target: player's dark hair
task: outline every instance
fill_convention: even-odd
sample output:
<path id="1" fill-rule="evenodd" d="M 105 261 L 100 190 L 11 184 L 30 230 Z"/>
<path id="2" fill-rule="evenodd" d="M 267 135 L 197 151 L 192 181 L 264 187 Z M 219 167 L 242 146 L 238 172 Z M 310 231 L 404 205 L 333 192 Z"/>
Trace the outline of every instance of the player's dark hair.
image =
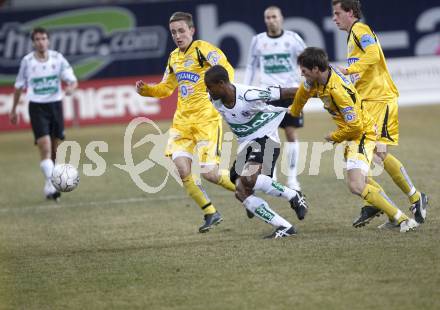
<path id="1" fill-rule="evenodd" d="M 187 24 L 189 28 L 193 28 L 194 26 L 192 14 L 185 12 L 174 12 L 171 16 L 169 20 L 169 24 L 170 23 L 177 21 L 185 21 Z"/>
<path id="2" fill-rule="evenodd" d="M 351 10 L 353 11 L 353 14 L 356 18 L 361 19 L 362 17 L 361 5 L 360 0 L 332 0 L 332 5 L 335 5 L 340 4 L 342 9 L 346 12 L 347 12 Z"/>
<path id="3" fill-rule="evenodd" d="M 33 29 L 31 33 L 31 40 L 34 41 L 34 38 L 37 33 L 44 34 L 46 34 L 49 39 L 49 34 L 45 28 L 41 27 L 37 27 Z"/>
<path id="4" fill-rule="evenodd" d="M 328 57 L 326 53 L 323 49 L 315 47 L 308 47 L 298 56 L 297 60 L 297 63 L 301 66 L 311 70 L 315 67 L 318 67 L 321 72 L 324 72 L 327 68 L 328 70 L 329 64 Z"/>
<path id="5" fill-rule="evenodd" d="M 210 83 L 217 84 L 221 81 L 225 82 L 225 83 L 230 81 L 229 76 L 227 71 L 223 66 L 219 65 L 215 65 L 206 71 L 205 76 L 205 81 L 209 82 Z"/>

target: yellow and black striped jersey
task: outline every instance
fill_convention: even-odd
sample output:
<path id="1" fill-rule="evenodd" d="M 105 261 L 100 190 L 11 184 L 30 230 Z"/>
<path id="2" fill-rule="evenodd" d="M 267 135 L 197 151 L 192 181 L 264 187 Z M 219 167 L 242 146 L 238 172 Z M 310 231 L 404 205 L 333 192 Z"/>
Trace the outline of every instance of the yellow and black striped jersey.
<path id="1" fill-rule="evenodd" d="M 367 24 L 359 22 L 355 22 L 349 32 L 347 43 L 347 53 L 348 73 L 357 90 L 364 100 L 384 100 L 397 97 L 399 93 L 390 75 L 380 43 L 377 37 Z"/>
<path id="2" fill-rule="evenodd" d="M 337 69 L 329 67 L 329 78 L 326 85 L 321 85 L 316 82 L 312 85 L 306 81 L 301 84 L 296 93 L 291 108 L 291 114 L 298 117 L 309 98 L 314 97 L 320 98 L 324 102 L 324 107 L 331 115 L 337 126 L 337 130 L 334 131 L 331 136 L 332 140 L 336 142 L 349 141 L 360 139 L 363 135 L 372 140 L 376 140 L 375 124 L 372 119 L 366 111 L 362 109 L 361 98 L 351 82 Z"/>
<path id="3" fill-rule="evenodd" d="M 234 71 L 223 52 L 219 49 L 206 41 L 198 40 L 192 42 L 184 53 L 177 48 L 170 54 L 163 78 L 161 82 L 155 85 L 148 85 L 143 90 L 142 95 L 161 98 L 170 96 L 177 86 L 178 88 L 178 96 L 177 109 L 174 116 L 173 122 L 182 124 L 195 123 L 219 119 L 220 116 L 210 101 L 208 95 L 204 81 L 205 72 L 212 66 L 219 64 L 223 66 L 228 72 L 230 80 L 233 81 L 234 77 Z"/>

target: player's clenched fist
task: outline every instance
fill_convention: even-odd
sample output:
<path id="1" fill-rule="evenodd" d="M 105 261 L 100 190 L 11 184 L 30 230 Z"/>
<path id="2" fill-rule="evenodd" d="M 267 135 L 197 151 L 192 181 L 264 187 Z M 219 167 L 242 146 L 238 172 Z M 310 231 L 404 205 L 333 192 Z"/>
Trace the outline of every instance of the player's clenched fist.
<path id="1" fill-rule="evenodd" d="M 148 96 L 147 93 L 148 85 L 141 80 L 140 80 L 136 82 L 136 89 L 137 93 L 141 95 L 142 96 Z"/>

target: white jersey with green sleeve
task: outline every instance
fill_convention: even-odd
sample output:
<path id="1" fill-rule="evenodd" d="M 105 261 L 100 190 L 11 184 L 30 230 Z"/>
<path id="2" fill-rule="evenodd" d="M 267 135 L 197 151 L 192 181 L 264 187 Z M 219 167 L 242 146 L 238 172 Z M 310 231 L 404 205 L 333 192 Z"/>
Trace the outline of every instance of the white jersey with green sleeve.
<path id="1" fill-rule="evenodd" d="M 236 135 L 239 145 L 239 151 L 250 141 L 266 136 L 276 142 L 280 142 L 278 132 L 278 128 L 285 115 L 287 108 L 273 106 L 266 103 L 270 96 L 270 91 L 244 85 L 234 83 L 236 91 L 235 104 L 233 108 L 228 108 L 222 104 L 221 99 L 215 100 L 211 99 L 215 107 L 229 125 L 232 131 Z"/>
<path id="2" fill-rule="evenodd" d="M 32 52 L 23 57 L 16 80 L 14 87 L 17 89 L 27 89 L 26 97 L 30 101 L 38 103 L 47 103 L 61 100 L 63 95 L 62 92 L 61 81 L 72 83 L 77 81 L 72 68 L 68 62 L 61 53 L 53 50 L 48 50 L 48 59 L 45 61 L 38 60 Z"/>

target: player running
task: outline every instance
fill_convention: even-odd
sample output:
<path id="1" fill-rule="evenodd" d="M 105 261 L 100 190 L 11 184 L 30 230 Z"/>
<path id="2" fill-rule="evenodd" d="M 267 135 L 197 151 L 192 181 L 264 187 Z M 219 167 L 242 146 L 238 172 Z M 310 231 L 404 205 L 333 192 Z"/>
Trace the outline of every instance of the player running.
<path id="1" fill-rule="evenodd" d="M 205 73 L 205 83 L 208 89 L 213 104 L 226 121 L 237 138 L 239 143 L 237 159 L 230 170 L 231 179 L 236 185 L 236 197 L 250 213 L 275 227 L 275 231 L 265 238 L 278 238 L 296 235 L 295 227 L 269 207 L 267 202 L 254 194 L 254 191 L 261 191 L 276 197 L 282 197 L 288 201 L 300 220 L 304 219 L 308 209 L 305 199 L 301 192 L 292 189 L 272 180 L 272 175 L 280 150 L 280 140 L 278 134 L 278 126 L 283 119 L 287 109 L 282 107 L 276 107 L 268 105 L 264 102 L 270 100 L 270 91 L 259 89 L 249 86 L 231 83 L 226 68 L 216 64 Z"/>
<path id="2" fill-rule="evenodd" d="M 331 115 L 338 128 L 326 136 L 324 140 L 335 143 L 347 142 L 345 153 L 348 187 L 352 193 L 360 196 L 372 206 L 382 211 L 394 222 L 396 227 L 400 228 L 400 232 L 406 232 L 414 229 L 419 225 L 415 220 L 410 218 L 397 208 L 378 183 L 371 183 L 368 175 L 377 137 L 375 123 L 366 110 L 362 107 L 362 99 L 351 82 L 338 70 L 329 65 L 327 55 L 323 49 L 311 47 L 306 49 L 298 58 L 298 64 L 306 81 L 301 84 L 295 95 L 290 111 L 292 115 L 298 116 L 309 98 L 318 97 L 323 101 L 324 107 Z"/>
<path id="3" fill-rule="evenodd" d="M 283 16 L 280 8 L 276 6 L 269 6 L 264 12 L 264 20 L 268 31 L 260 33 L 253 37 L 250 48 L 249 57 L 246 68 L 244 82 L 245 85 L 252 85 L 256 74 L 257 68 L 259 68 L 260 86 L 264 88 L 269 86 L 278 85 L 282 87 L 298 87 L 300 82 L 300 74 L 297 65 L 297 56 L 303 51 L 306 46 L 301 37 L 296 33 L 292 31 L 283 29 Z M 287 158 L 288 168 L 287 183 L 288 187 L 300 190 L 300 185 L 297 179 L 297 167 L 299 155 L 299 149 L 298 134 L 296 129 L 304 126 L 304 119 L 302 115 L 299 117 L 293 117 L 287 113 L 279 126 L 284 129 L 287 142 L 283 144 Z M 291 104 L 291 99 L 275 101 L 271 105 L 287 107 Z M 276 179 L 276 168 L 274 174 L 274 179 Z"/>
<path id="4" fill-rule="evenodd" d="M 9 116 L 12 124 L 17 124 L 18 120 L 16 109 L 22 93 L 26 88 L 26 97 L 29 101 L 29 114 L 34 138 L 40 154 L 40 168 L 45 178 L 44 193 L 47 199 L 58 201 L 60 197 L 60 192 L 55 189 L 50 180 L 53 172 L 56 154 L 58 146 L 65 137 L 64 132 L 64 122 L 62 100 L 63 96 L 62 85 L 62 81 L 66 83 L 64 90 L 65 95 L 71 95 L 78 86 L 77 79 L 71 66 L 61 53 L 49 49 L 49 34 L 45 28 L 37 27 L 31 32 L 31 38 L 34 50 L 22 58 L 15 84 L 15 90 L 13 98 L 13 105 Z"/>
<path id="5" fill-rule="evenodd" d="M 206 87 L 204 81 L 204 76 L 207 69 L 216 64 L 223 64 L 233 77 L 233 69 L 221 50 L 207 42 L 200 40 L 193 41 L 195 30 L 191 13 L 175 12 L 170 18 L 169 25 L 170 31 L 177 48 L 170 54 L 163 78 L 159 84 L 153 85 L 145 84 L 142 80 L 136 83 L 137 92 L 143 96 L 162 98 L 170 96 L 178 87 L 178 94 L 177 109 L 174 116 L 167 148 L 166 155 L 171 157 L 177 168 L 187 193 L 196 203 L 204 213 L 204 223 L 199 229 L 200 234 L 206 232 L 222 221 L 222 217 L 212 203 L 207 194 L 200 184 L 196 184 L 191 173 L 191 166 L 194 154 L 197 154 L 202 168 L 202 175 L 206 180 L 219 185 L 230 191 L 235 191 L 235 186 L 229 179 L 229 171 L 219 171 L 218 167 L 222 136 L 222 122 L 221 117 L 212 105 L 206 93 Z"/>
<path id="6" fill-rule="evenodd" d="M 375 160 L 383 165 L 386 172 L 390 175 L 394 182 L 408 197 L 411 205 L 410 209 L 419 225 L 424 222 L 426 217 L 426 209 L 428 205 L 428 199 L 427 195 L 417 190 L 413 184 L 403 164 L 394 156 L 388 152 L 388 145 L 398 145 L 399 131 L 397 99 L 399 95 L 398 91 L 389 73 L 383 51 L 376 35 L 369 26 L 359 21 L 362 16 L 360 0 L 333 0 L 333 20 L 340 30 L 348 32 L 347 47 L 347 67 L 340 69 L 343 74 L 349 75 L 352 82 L 363 99 L 363 106 L 373 118 L 378 126 L 380 137 L 376 143 Z M 362 209 L 361 214 L 353 223 L 354 227 L 364 226 L 381 211 L 366 203 Z M 380 227 L 392 227 L 396 225 L 392 219 Z"/>

